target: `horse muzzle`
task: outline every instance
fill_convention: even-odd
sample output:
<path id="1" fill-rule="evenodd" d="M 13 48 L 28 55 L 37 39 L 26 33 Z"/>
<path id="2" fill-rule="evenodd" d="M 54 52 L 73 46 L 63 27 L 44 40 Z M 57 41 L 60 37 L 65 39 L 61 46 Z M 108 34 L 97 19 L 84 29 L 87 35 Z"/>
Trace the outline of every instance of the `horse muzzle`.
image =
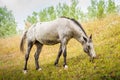
<path id="1" fill-rule="evenodd" d="M 90 62 L 94 62 L 95 59 L 97 59 L 97 56 L 92 56 L 94 57 L 90 57 Z"/>

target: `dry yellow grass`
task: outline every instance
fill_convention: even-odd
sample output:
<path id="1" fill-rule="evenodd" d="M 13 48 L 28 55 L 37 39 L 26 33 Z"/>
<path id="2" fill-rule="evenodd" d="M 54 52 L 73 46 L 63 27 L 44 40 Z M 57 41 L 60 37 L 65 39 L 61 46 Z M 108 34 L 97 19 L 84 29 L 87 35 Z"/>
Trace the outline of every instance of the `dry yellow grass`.
<path id="1" fill-rule="evenodd" d="M 100 34 L 104 32 L 104 35 L 106 31 L 106 34 L 108 30 L 109 31 L 108 29 L 107 31 L 108 27 L 111 27 L 117 24 L 120 24 L 120 16 L 119 16 L 116 14 L 113 15 L 110 15 L 103 19 L 99 20 L 92 21 L 85 23 L 81 23 L 88 35 L 93 34 L 93 38 L 95 46 L 101 45 L 100 44 L 104 41 L 99 41 L 100 37 L 101 39 L 103 35 L 104 37 L 103 33 L 102 35 Z M 1 59 L 5 57 L 7 60 L 7 57 L 10 58 L 14 59 L 12 60 L 16 59 L 16 55 L 17 56 L 21 57 L 21 55 L 23 59 L 24 55 L 24 54 L 21 53 L 19 49 L 19 47 L 21 36 L 19 35 L 17 36 L 16 36 L 5 38 L 1 38 L 0 41 L 0 56 L 1 54 L 0 59 Z M 52 46 L 44 46 L 43 48 L 40 56 L 41 60 L 46 61 L 44 62 L 48 62 L 48 59 L 50 59 L 50 61 L 52 61 L 56 59 L 54 58 L 58 55 L 57 54 L 59 48 L 59 44 Z M 76 54 L 74 53 L 80 54 L 80 52 L 82 49 L 81 44 L 80 44 L 75 40 L 74 39 L 70 41 L 68 45 L 68 58 L 72 57 L 71 56 L 71 55 L 76 56 Z M 35 52 L 36 48 L 35 49 L 35 45 L 32 50 L 30 56 L 31 54 L 30 58 L 31 56 L 33 61 L 33 56 Z M 52 59 L 49 58 L 53 57 Z M 80 51 L 78 52 L 75 51 Z M 74 46 L 73 44 L 74 42 Z M 12 56 L 14 57 L 11 57 Z"/>
<path id="2" fill-rule="evenodd" d="M 0 51 L 1 49 L 0 54 L 8 54 L 15 53 L 19 51 L 19 47 L 20 37 L 18 36 L 12 36 L 14 37 L 2 38 L 0 40 Z"/>
<path id="3" fill-rule="evenodd" d="M 2 71 L 3 67 L 5 69 L 8 67 L 12 67 L 18 65 L 20 65 L 20 62 L 23 66 L 24 62 L 24 58 L 25 52 L 24 53 L 20 52 L 19 48 L 21 36 L 12 36 L 14 37 L 5 38 L 1 38 L 0 41 L 0 56 L 1 54 L 0 58 L 0 62 L 1 66 L 0 68 Z M 41 52 L 40 57 L 40 63 L 43 64 L 49 63 L 55 60 L 59 49 L 59 44 L 51 46 L 44 45 L 44 46 Z M 71 53 L 69 54 L 68 54 L 68 58 L 70 58 L 76 56 L 76 50 L 78 51 L 79 48 L 79 52 L 81 50 L 80 45 L 77 41 L 73 40 L 72 40 L 68 43 L 74 43 L 74 45 L 72 44 L 68 44 L 68 53 Z M 29 64 L 32 65 L 34 64 L 34 54 L 36 50 L 36 46 L 33 46 L 33 47 L 30 54 Z M 76 46 L 79 46 L 77 49 Z M 25 44 L 25 48 L 26 50 L 26 46 Z M 80 55 L 80 52 L 79 53 Z"/>
<path id="4" fill-rule="evenodd" d="M 67 72 L 62 71 L 61 69 L 57 70 L 53 67 L 48 67 L 46 71 L 44 70 L 45 71 L 39 74 L 43 75 L 41 77 L 38 73 L 38 77 L 34 75 L 34 71 L 29 74 L 29 79 L 34 79 L 34 76 L 35 76 L 35 80 L 36 79 L 40 79 L 45 76 L 46 78 L 44 79 L 58 79 L 58 77 L 53 76 L 53 78 L 48 78 L 50 75 L 50 69 L 53 69 L 53 75 L 62 75 L 62 79 L 66 79 L 66 75 L 70 80 L 72 78 L 71 75 L 76 79 L 90 79 L 85 77 L 89 77 L 93 74 L 97 76 L 91 77 L 92 80 L 95 79 L 100 79 L 100 75 L 101 76 L 105 77 L 101 74 L 108 75 L 110 74 L 107 72 L 111 72 L 112 75 L 116 75 L 117 71 L 120 70 L 119 65 L 119 61 L 120 56 L 119 54 L 120 48 L 119 43 L 120 45 L 120 15 L 114 14 L 115 15 L 110 15 L 100 20 L 90 21 L 86 23 L 81 23 L 83 27 L 88 35 L 93 34 L 93 42 L 95 45 L 96 54 L 100 55 L 100 59 L 95 62 L 94 64 L 89 63 L 88 61 L 88 57 L 82 50 L 82 46 L 77 41 L 73 39 L 69 42 L 67 46 L 68 52 L 67 60 L 69 60 L 68 63 L 71 67 Z M 28 78 L 24 77 L 23 77 L 21 72 L 19 71 L 17 72 L 16 76 L 12 77 L 10 77 L 12 72 L 17 70 L 22 70 L 24 63 L 24 57 L 25 53 L 21 53 L 19 49 L 20 39 L 21 36 L 17 35 L 19 36 L 15 36 L 6 38 L 1 38 L 0 41 L 0 75 L 6 76 L 5 80 L 12 79 L 18 79 L 18 78 L 15 77 L 20 75 L 22 78 L 19 79 L 26 79 Z M 47 46 L 45 45 L 42 50 L 40 57 L 40 64 L 43 66 L 48 66 L 48 64 L 54 63 L 54 61 L 56 58 L 59 47 L 59 44 L 52 46 Z M 32 49 L 30 56 L 29 63 L 28 61 L 28 66 L 30 70 L 34 70 L 35 69 L 34 58 L 34 54 L 36 49 L 35 46 Z M 94 71 L 92 71 L 92 69 L 93 65 L 96 70 Z M 63 60 L 63 58 L 61 58 L 60 61 L 61 63 Z M 74 71 L 74 69 L 79 69 L 76 71 Z M 80 55 L 82 57 L 76 57 Z M 55 71 L 59 71 L 58 73 Z M 113 70 L 110 69 L 113 68 Z M 63 76 L 62 74 L 63 74 L 65 75 Z M 33 75 L 33 77 L 31 77 L 32 75 Z M 100 72 L 103 71 L 102 73 Z M 72 72 L 73 70 L 73 74 Z"/>

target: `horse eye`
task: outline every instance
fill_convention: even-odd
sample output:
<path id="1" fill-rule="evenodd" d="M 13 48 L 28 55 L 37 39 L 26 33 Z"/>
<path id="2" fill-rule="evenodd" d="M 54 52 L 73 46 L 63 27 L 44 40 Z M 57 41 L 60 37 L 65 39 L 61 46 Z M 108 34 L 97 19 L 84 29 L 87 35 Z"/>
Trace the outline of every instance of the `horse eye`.
<path id="1" fill-rule="evenodd" d="M 88 46 L 88 49 L 90 49 L 90 46 Z"/>

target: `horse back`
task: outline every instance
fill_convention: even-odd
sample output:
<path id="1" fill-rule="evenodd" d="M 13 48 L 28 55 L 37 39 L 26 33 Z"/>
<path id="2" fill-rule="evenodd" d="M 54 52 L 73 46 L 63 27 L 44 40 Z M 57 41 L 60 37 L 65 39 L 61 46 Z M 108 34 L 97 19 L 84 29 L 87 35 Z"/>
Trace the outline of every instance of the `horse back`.
<path id="1" fill-rule="evenodd" d="M 62 18 L 58 18 L 58 19 L 48 22 L 44 22 L 38 23 L 34 26 L 32 26 L 32 27 L 29 31 L 31 35 L 31 40 L 36 40 L 43 44 L 55 44 L 60 43 L 62 38 L 65 36 L 67 37 L 67 36 L 71 35 L 70 32 L 69 24 L 68 23 L 67 19 Z"/>

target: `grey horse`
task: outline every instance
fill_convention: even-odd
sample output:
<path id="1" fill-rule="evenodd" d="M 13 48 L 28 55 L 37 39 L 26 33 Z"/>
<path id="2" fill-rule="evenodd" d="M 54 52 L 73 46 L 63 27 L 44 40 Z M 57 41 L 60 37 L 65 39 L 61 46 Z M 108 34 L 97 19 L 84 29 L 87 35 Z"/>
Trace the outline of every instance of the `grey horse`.
<path id="1" fill-rule="evenodd" d="M 59 43 L 60 43 L 60 46 L 57 58 L 56 59 L 54 65 L 57 65 L 60 57 L 63 52 L 64 61 L 64 65 L 63 63 L 64 68 L 67 68 L 68 67 L 66 61 L 67 54 L 66 49 L 67 49 L 66 46 L 69 40 L 72 38 L 76 39 L 76 40 L 82 44 L 83 48 L 84 51 L 89 55 L 91 59 L 95 58 L 96 56 L 93 45 L 92 40 L 92 34 L 89 38 L 86 33 L 82 27 L 79 22 L 72 18 L 65 17 L 61 17 L 59 18 L 58 18 L 52 21 L 46 22 L 39 22 L 35 24 L 32 25 L 29 29 L 25 31 L 22 37 L 20 45 L 20 50 L 23 51 L 24 51 L 24 43 L 26 39 L 27 41 L 27 50 L 25 56 L 24 74 L 25 73 L 27 72 L 27 64 L 29 57 L 30 52 L 33 45 L 36 45 L 37 48 L 34 56 L 35 58 L 36 70 L 41 70 L 40 65 L 39 67 L 39 63 L 38 61 L 41 50 L 44 44 L 45 45 L 53 45 Z"/>

